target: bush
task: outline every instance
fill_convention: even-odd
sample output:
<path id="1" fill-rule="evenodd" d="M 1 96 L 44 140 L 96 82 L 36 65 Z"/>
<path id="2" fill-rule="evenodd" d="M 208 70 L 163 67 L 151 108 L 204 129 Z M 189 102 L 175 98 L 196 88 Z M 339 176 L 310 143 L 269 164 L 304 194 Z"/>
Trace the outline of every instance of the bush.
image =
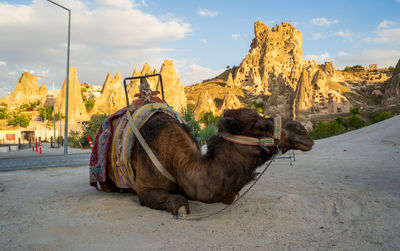
<path id="1" fill-rule="evenodd" d="M 360 71 L 365 70 L 363 69 L 365 68 L 360 65 L 354 65 L 356 66 L 352 66 L 351 69 L 354 71 Z"/>
<path id="2" fill-rule="evenodd" d="M 316 126 L 314 130 L 310 133 L 311 138 L 314 139 L 320 139 L 329 137 L 343 133 L 346 131 L 346 127 L 336 121 L 330 121 L 326 123 L 319 121 Z"/>
<path id="3" fill-rule="evenodd" d="M 376 123 L 390 118 L 394 116 L 389 112 L 383 112 L 381 113 L 377 116 L 372 119 L 372 123 Z"/>
<path id="4" fill-rule="evenodd" d="M 83 126 L 83 132 L 80 138 L 81 143 L 84 148 L 88 148 L 90 147 L 89 142 L 87 137 L 89 136 L 90 137 L 93 144 L 95 140 L 97 132 L 104 121 L 104 120 L 108 118 L 108 115 L 104 114 L 100 115 L 93 115 L 88 123 Z"/>
<path id="5" fill-rule="evenodd" d="M 53 116 L 53 106 L 45 106 L 39 109 L 39 115 L 42 119 L 44 122 L 44 119 L 51 120 L 52 120 Z"/>
<path id="6" fill-rule="evenodd" d="M 390 71 L 394 71 L 395 68 L 393 66 L 389 66 L 388 69 Z"/>
<path id="7" fill-rule="evenodd" d="M 30 120 L 31 122 L 31 117 L 27 115 L 21 114 L 17 114 L 13 113 L 7 121 L 8 124 L 11 125 L 25 127 L 29 126 Z"/>
<path id="8" fill-rule="evenodd" d="M 345 72 L 352 72 L 352 68 L 350 66 L 346 66 L 344 69 Z"/>
<path id="9" fill-rule="evenodd" d="M 189 106 L 187 106 L 186 109 L 181 110 L 181 113 L 187 125 L 190 129 L 194 137 L 198 137 L 199 135 L 200 130 L 200 126 L 198 122 L 195 119 L 194 113 L 192 108 Z"/>
<path id="10" fill-rule="evenodd" d="M 253 109 L 260 113 L 264 113 L 264 109 L 265 107 L 263 102 L 261 102 L 253 101 Z"/>
<path id="11" fill-rule="evenodd" d="M 80 141 L 80 137 L 81 137 L 79 132 L 73 130 L 69 132 L 68 139 L 68 146 L 76 148 L 80 148 L 79 141 Z"/>
<path id="12" fill-rule="evenodd" d="M 353 115 L 349 118 L 348 122 L 349 126 L 354 127 L 352 128 L 358 129 L 364 126 L 364 122 L 362 121 L 361 120 L 359 116 L 357 115 Z"/>
<path id="13" fill-rule="evenodd" d="M 210 124 L 204 129 L 200 131 L 199 136 L 202 144 L 206 143 L 211 137 L 217 134 L 217 126 L 213 124 Z"/>
<path id="14" fill-rule="evenodd" d="M 93 99 L 89 99 L 91 100 L 87 100 L 84 102 L 85 106 L 86 109 L 88 113 L 93 109 L 95 102 L 95 100 Z"/>
<path id="15" fill-rule="evenodd" d="M 0 107 L 0 119 L 5 119 L 7 116 L 7 108 L 5 107 Z"/>
<path id="16" fill-rule="evenodd" d="M 215 115 L 211 112 L 207 112 L 205 113 L 201 113 L 199 121 L 200 122 L 206 125 L 206 127 L 210 125 L 217 125 L 218 122 L 220 117 L 218 116 L 213 116 Z"/>
<path id="17" fill-rule="evenodd" d="M 350 111 L 352 115 L 356 115 L 360 114 L 359 108 L 357 107 L 353 108 L 351 108 Z"/>

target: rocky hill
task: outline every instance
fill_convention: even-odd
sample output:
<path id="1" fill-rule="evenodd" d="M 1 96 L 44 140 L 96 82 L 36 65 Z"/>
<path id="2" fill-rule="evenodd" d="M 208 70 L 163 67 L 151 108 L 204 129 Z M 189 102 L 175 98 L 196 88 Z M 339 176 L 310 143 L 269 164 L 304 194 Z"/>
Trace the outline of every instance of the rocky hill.
<path id="1" fill-rule="evenodd" d="M 377 69 L 376 65 L 372 65 L 366 68 L 344 71 L 336 70 L 331 62 L 326 62 L 319 66 L 315 61 L 303 59 L 302 50 L 302 34 L 290 24 L 284 22 L 271 29 L 262 22 L 255 22 L 254 27 L 255 36 L 250 46 L 250 50 L 239 66 L 228 70 L 214 78 L 192 86 L 185 88 L 189 104 L 195 106 L 196 113 L 201 113 L 204 108 L 196 106 L 205 102 L 198 102 L 199 98 L 205 99 L 198 94 L 207 91 L 209 95 L 208 100 L 213 100 L 219 115 L 226 107 L 251 107 L 256 100 L 265 104 L 264 114 L 271 114 L 279 113 L 283 116 L 303 121 L 323 116 L 348 113 L 350 109 L 355 106 L 367 109 L 383 109 L 379 106 L 384 92 L 388 96 L 396 94 L 396 84 L 390 84 L 385 90 L 384 85 L 390 74 L 386 69 Z M 399 82 L 394 76 L 393 82 Z"/>
<path id="2" fill-rule="evenodd" d="M 71 122 L 89 121 L 89 117 L 82 99 L 81 92 L 80 84 L 77 77 L 77 72 L 75 67 L 70 67 L 69 74 L 69 99 L 68 120 Z M 66 80 L 64 80 L 63 86 L 59 95 L 56 99 L 55 106 L 55 110 L 60 113 L 65 114 L 66 89 Z"/>
<path id="3" fill-rule="evenodd" d="M 126 102 L 124 89 L 122 83 L 122 76 L 118 71 L 113 78 L 110 73 L 108 73 L 102 89 L 100 97 L 95 99 L 95 103 L 93 108 L 90 112 L 90 116 L 94 114 L 112 114 L 119 110 L 125 106 L 126 106 Z"/>
<path id="4" fill-rule="evenodd" d="M 10 94 L 1 100 L 6 103 L 10 109 L 14 109 L 19 107 L 24 104 L 29 104 L 30 102 L 34 102 L 40 100 L 41 105 L 43 105 L 46 98 L 47 93 L 47 89 L 45 83 L 39 88 L 37 77 L 28 72 L 24 72 L 18 81 L 15 88 L 11 94 Z"/>

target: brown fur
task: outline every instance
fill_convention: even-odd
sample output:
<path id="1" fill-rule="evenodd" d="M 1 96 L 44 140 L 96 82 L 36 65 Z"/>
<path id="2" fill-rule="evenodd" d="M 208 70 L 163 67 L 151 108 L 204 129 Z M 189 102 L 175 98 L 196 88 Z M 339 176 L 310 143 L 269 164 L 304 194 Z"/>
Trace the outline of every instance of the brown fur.
<path id="1" fill-rule="evenodd" d="M 235 197 L 243 187 L 254 178 L 256 168 L 272 157 L 272 154 L 276 153 L 276 148 L 272 147 L 267 151 L 257 146 L 242 145 L 229 142 L 219 136 L 215 136 L 209 141 L 207 154 L 202 155 L 198 144 L 185 125 L 180 124 L 172 118 L 162 113 L 157 113 L 141 128 L 141 133 L 159 160 L 164 166 L 177 180 L 177 184 L 172 183 L 161 174 L 154 166 L 142 147 L 137 143 L 133 151 L 132 165 L 136 175 L 136 181 L 134 189 L 137 193 L 141 204 L 156 209 L 167 210 L 176 215 L 179 208 L 183 205 L 189 213 L 188 199 L 211 203 L 217 202 L 232 203 Z M 241 109 L 225 111 L 218 124 L 218 130 L 236 134 L 260 138 L 273 136 L 273 120 L 261 117 L 254 111 L 242 108 Z M 290 149 L 298 149 L 306 151 L 311 149 L 313 142 L 302 125 L 293 121 L 284 120 L 280 147 L 284 152 Z M 108 182 L 108 188 L 115 187 L 112 183 Z"/>

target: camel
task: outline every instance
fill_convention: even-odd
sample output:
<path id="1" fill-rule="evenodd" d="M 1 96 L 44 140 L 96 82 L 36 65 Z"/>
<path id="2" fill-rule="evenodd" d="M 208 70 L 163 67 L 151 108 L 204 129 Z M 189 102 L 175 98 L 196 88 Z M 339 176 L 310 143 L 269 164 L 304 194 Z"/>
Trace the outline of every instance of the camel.
<path id="1" fill-rule="evenodd" d="M 273 119 L 263 117 L 253 110 L 243 108 L 233 110 L 226 110 L 218 123 L 218 135 L 214 136 L 209 140 L 207 153 L 202 155 L 199 145 L 187 126 L 177 122 L 174 118 L 162 113 L 157 113 L 140 129 L 141 133 L 159 160 L 176 180 L 176 184 L 170 181 L 157 170 L 140 144 L 136 144 L 133 150 L 131 165 L 133 167 L 136 178 L 132 192 L 137 193 L 141 205 L 154 209 L 170 211 L 173 215 L 190 214 L 188 199 L 209 203 L 222 202 L 230 205 L 244 186 L 255 178 L 256 174 L 255 170 L 277 153 L 277 146 L 263 148 L 259 146 L 238 144 L 224 139 L 221 134 L 226 133 L 257 138 L 272 137 L 274 128 Z M 290 149 L 296 149 L 304 151 L 311 150 L 314 143 L 307 133 L 306 129 L 299 123 L 288 119 L 283 119 L 279 149 L 284 153 Z M 103 191 L 120 191 L 109 178 L 101 187 Z M 108 169 L 111 165 L 112 158 L 108 158 Z"/>

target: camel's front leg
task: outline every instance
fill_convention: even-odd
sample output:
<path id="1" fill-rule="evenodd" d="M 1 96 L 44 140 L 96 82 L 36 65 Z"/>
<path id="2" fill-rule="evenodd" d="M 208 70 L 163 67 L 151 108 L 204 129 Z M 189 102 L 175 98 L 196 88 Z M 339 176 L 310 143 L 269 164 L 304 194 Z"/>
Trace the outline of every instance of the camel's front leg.
<path id="1" fill-rule="evenodd" d="M 170 212 L 175 215 L 181 214 L 185 214 L 189 213 L 189 207 L 188 200 L 184 196 L 170 193 L 161 189 L 157 189 L 147 189 L 137 193 L 141 204 L 150 208 L 162 210 L 166 210 Z"/>

